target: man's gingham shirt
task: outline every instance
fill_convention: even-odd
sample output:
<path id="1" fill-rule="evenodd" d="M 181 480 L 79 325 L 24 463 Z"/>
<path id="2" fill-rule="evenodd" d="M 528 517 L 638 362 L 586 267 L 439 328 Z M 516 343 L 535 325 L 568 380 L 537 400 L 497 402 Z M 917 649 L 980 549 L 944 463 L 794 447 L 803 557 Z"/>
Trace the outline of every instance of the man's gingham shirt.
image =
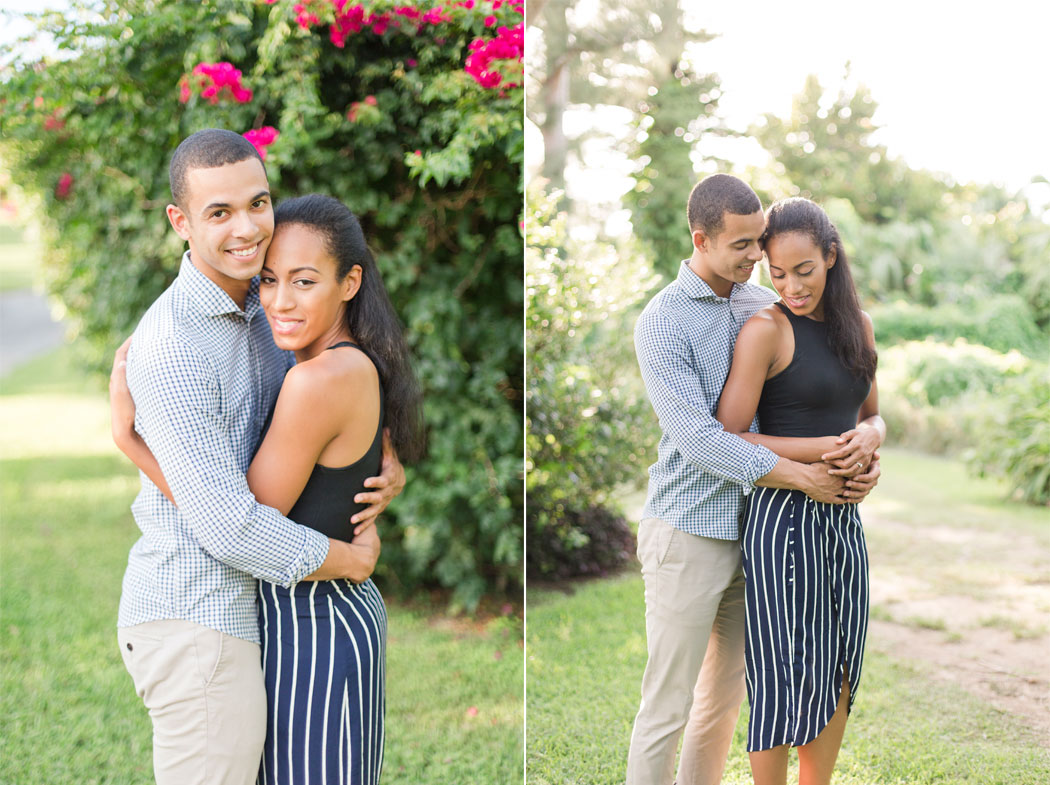
<path id="1" fill-rule="evenodd" d="M 121 597 L 118 626 L 125 627 L 149 621 L 177 619 L 190 621 L 253 642 L 260 642 L 256 606 L 256 577 L 287 586 L 315 571 L 328 555 L 328 539 L 317 531 L 297 525 L 272 508 L 256 503 L 244 477 L 290 362 L 290 355 L 276 347 L 258 299 L 257 281 L 253 283 L 244 310 L 193 265 L 186 252 L 177 279 L 148 310 L 135 331 L 128 355 L 127 380 L 136 405 L 135 425 L 159 463 L 178 505 L 173 505 L 143 473 L 141 490 L 131 508 L 142 535 L 131 549 Z"/>
<path id="2" fill-rule="evenodd" d="M 645 385 L 662 430 L 657 461 L 650 467 L 647 499 L 643 518 L 658 518 L 689 534 L 728 540 L 737 539 L 744 495 L 752 492 L 755 481 L 773 469 L 778 459 L 773 452 L 726 432 L 715 418 L 719 398 L 730 368 L 736 337 L 741 327 L 754 313 L 777 299 L 768 289 L 748 284 L 734 284 L 729 298 L 718 297 L 704 280 L 694 273 L 684 261 L 677 278 L 650 301 L 635 326 L 635 347 Z"/>

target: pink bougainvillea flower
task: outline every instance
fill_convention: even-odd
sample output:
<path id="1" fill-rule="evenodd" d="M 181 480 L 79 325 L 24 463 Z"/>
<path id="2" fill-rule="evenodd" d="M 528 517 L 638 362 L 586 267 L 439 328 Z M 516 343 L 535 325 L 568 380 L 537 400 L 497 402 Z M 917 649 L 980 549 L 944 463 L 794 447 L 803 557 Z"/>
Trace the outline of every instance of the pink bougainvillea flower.
<path id="1" fill-rule="evenodd" d="M 62 130 L 65 126 L 65 120 L 59 117 L 60 109 L 55 109 L 49 116 L 45 118 L 43 125 L 44 130 L 49 131 L 57 131 Z"/>
<path id="2" fill-rule="evenodd" d="M 364 99 L 364 103 L 373 106 L 377 106 L 377 98 L 373 95 L 369 95 Z"/>
<path id="3" fill-rule="evenodd" d="M 253 92 L 241 83 L 242 75 L 241 71 L 228 62 L 199 63 L 192 72 L 196 84 L 200 89 L 200 96 L 217 105 L 221 97 L 228 96 L 238 103 L 249 103 L 253 96 Z M 188 101 L 191 95 L 191 80 L 184 76 L 180 83 L 180 101 L 184 103 Z"/>
<path id="4" fill-rule="evenodd" d="M 493 15 L 485 17 L 484 24 L 487 27 L 493 27 L 497 22 L 497 18 Z"/>
<path id="5" fill-rule="evenodd" d="M 423 15 L 423 21 L 432 25 L 436 25 L 444 21 L 443 14 L 444 9 L 439 6 L 435 6 Z"/>
<path id="6" fill-rule="evenodd" d="M 504 75 L 521 73 L 524 47 L 524 24 L 520 23 L 513 28 L 499 27 L 497 37 L 493 39 L 475 39 L 468 47 L 470 51 L 465 63 L 464 70 L 479 84 L 486 89 L 519 87 L 521 82 L 508 80 L 504 83 Z"/>
<path id="7" fill-rule="evenodd" d="M 279 136 L 279 132 L 273 126 L 265 126 L 258 129 L 252 129 L 242 135 L 256 148 L 263 160 L 266 158 L 266 148 L 272 144 Z"/>
<path id="8" fill-rule="evenodd" d="M 73 175 L 65 171 L 60 177 L 55 188 L 55 197 L 60 200 L 64 200 L 69 197 L 74 181 Z"/>
<path id="9" fill-rule="evenodd" d="M 300 27 L 305 30 L 309 30 L 312 25 L 319 24 L 320 20 L 317 14 L 313 13 L 310 9 L 311 1 L 304 3 L 298 3 L 292 8 L 296 15 L 296 20 Z"/>

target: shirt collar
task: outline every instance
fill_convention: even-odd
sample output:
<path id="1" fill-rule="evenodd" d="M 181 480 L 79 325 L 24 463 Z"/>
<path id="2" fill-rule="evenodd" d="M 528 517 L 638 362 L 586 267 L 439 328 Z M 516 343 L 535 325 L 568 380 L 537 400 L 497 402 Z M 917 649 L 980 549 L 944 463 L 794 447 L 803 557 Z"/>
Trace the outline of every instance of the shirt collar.
<path id="1" fill-rule="evenodd" d="M 258 293 L 259 281 L 258 276 L 252 279 L 246 299 L 243 311 L 223 289 L 201 272 L 190 259 L 190 252 L 186 251 L 182 258 L 178 279 L 184 284 L 189 296 L 203 313 L 208 316 L 218 316 L 228 314 L 237 314 L 250 321 L 260 310 Z"/>
<path id="2" fill-rule="evenodd" d="M 682 261 L 677 280 L 679 285 L 691 299 L 717 302 L 732 300 L 735 294 L 742 288 L 740 284 L 734 283 L 728 299 L 717 295 L 706 282 L 689 267 L 689 259 Z"/>

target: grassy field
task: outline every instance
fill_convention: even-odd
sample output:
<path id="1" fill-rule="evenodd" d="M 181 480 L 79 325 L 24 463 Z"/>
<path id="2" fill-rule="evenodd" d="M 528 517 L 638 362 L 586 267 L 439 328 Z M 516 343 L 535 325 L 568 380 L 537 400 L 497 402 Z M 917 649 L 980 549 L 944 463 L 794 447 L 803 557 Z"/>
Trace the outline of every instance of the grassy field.
<path id="1" fill-rule="evenodd" d="M 0 785 L 134 784 L 152 782 L 150 723 L 119 657 L 115 634 L 116 611 L 128 549 L 139 534 L 128 508 L 138 488 L 137 474 L 110 443 L 107 406 L 101 382 L 76 377 L 73 350 L 68 347 L 0 378 L 0 433 L 4 434 L 0 459 L 0 613 Z M 482 623 L 451 619 L 440 613 L 389 603 L 387 741 L 383 785 L 519 782 L 523 766 L 521 619 L 506 615 Z"/>
<path id="2" fill-rule="evenodd" d="M 21 228 L 0 224 L 0 292 L 32 288 L 39 280 L 38 274 L 42 249 L 38 241 L 27 239 Z"/>
<path id="3" fill-rule="evenodd" d="M 527 597 L 527 768 L 529 785 L 615 785 L 623 781 L 629 739 L 646 658 L 642 581 L 635 568 L 613 578 L 572 584 L 562 588 L 530 588 Z M 1016 715 L 1000 711 L 958 685 L 934 676 L 933 669 L 911 658 L 914 652 L 869 642 L 864 676 L 836 770 L 835 785 L 1036 785 L 1050 781 L 1050 756 L 1047 740 Z M 910 572 L 928 577 L 930 593 L 963 594 L 1013 569 L 1014 562 L 993 563 L 1009 541 L 1044 545 L 1050 537 L 1050 512 L 1003 501 L 1003 485 L 969 477 L 957 462 L 887 449 L 880 488 L 864 506 L 873 565 L 873 588 L 881 575 Z M 900 629 L 920 635 L 945 636 L 944 645 L 950 645 L 950 635 L 979 635 L 984 627 L 1017 623 L 1016 618 L 944 617 L 893 619 L 904 602 L 873 606 L 872 618 L 895 621 Z M 748 710 L 745 701 L 723 782 L 729 785 L 751 783 L 744 744 Z M 1047 575 L 1040 551 L 1035 551 L 1032 565 L 1021 564 L 1017 580 L 1037 588 Z M 998 600 L 989 588 L 976 599 Z M 937 538 L 950 530 L 956 539 Z"/>

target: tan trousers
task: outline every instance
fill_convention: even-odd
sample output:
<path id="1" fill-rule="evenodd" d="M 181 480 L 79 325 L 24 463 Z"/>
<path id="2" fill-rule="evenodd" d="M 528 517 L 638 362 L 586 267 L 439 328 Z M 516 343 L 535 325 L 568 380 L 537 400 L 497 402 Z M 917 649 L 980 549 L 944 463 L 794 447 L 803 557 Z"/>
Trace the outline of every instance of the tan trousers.
<path id="1" fill-rule="evenodd" d="M 671 785 L 678 739 L 684 737 L 676 785 L 719 785 L 744 694 L 744 581 L 739 543 L 689 535 L 657 519 L 643 519 L 638 528 L 638 549 L 645 589 L 648 659 L 641 686 L 642 697 L 631 738 L 626 785 Z"/>
<path id="2" fill-rule="evenodd" d="M 154 771 L 157 785 L 251 785 L 256 782 L 266 731 L 267 701 L 258 645 L 185 620 L 164 620 L 118 629 L 118 640 L 121 653 L 138 695 L 143 699 L 153 723 Z"/>

